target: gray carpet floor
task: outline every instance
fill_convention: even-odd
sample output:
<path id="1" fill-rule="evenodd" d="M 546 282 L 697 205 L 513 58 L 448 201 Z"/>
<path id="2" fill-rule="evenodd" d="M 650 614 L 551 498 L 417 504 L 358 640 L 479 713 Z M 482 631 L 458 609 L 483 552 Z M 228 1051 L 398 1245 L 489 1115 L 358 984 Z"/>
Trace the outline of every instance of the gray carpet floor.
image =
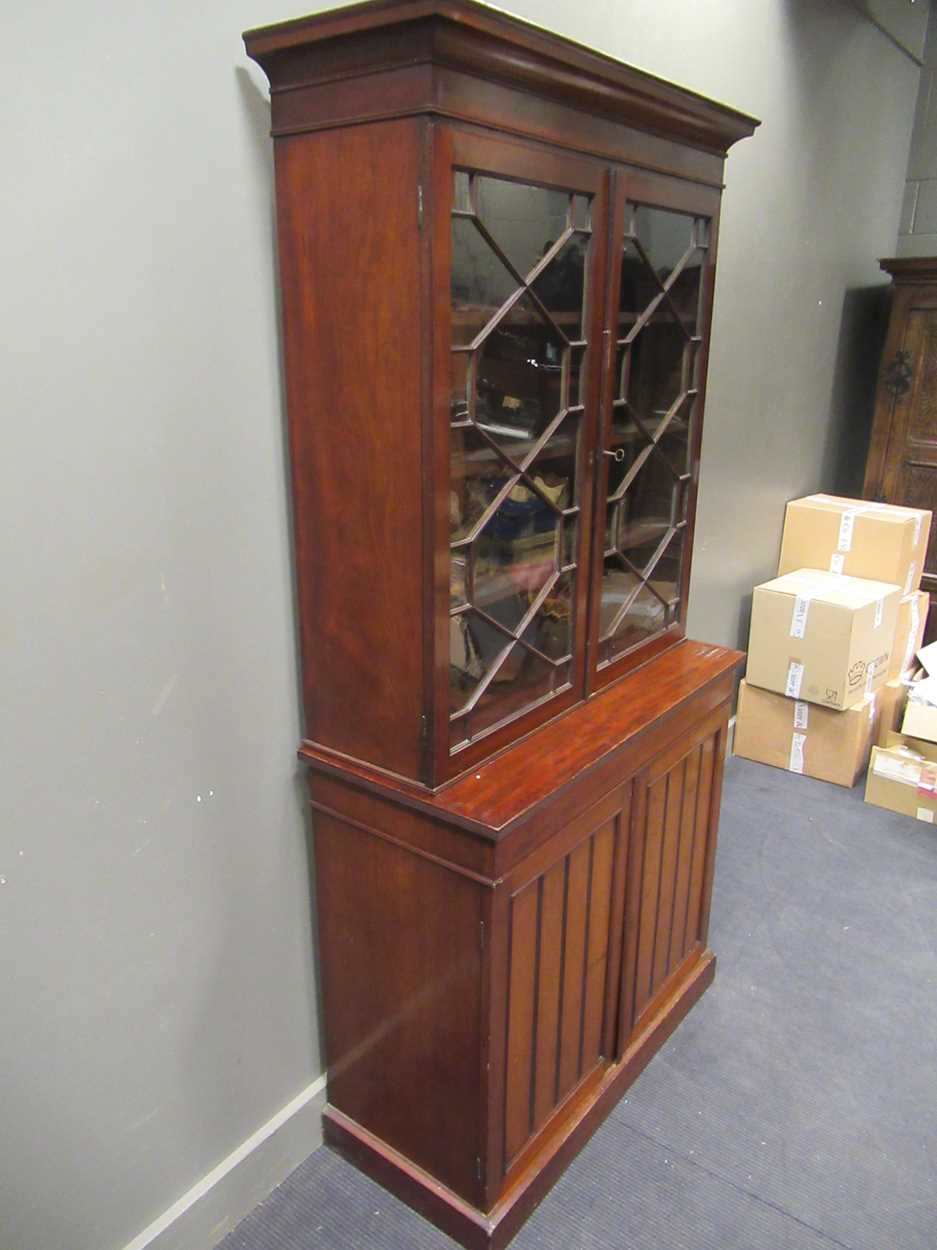
<path id="1" fill-rule="evenodd" d="M 937 829 L 862 803 L 862 786 L 852 792 L 734 758 L 728 765 L 710 938 L 719 960 L 715 983 L 512 1242 L 513 1250 L 933 1250 L 937 1247 Z M 450 1250 L 454 1243 L 325 1148 L 318 1150 L 222 1242 L 224 1250 Z"/>

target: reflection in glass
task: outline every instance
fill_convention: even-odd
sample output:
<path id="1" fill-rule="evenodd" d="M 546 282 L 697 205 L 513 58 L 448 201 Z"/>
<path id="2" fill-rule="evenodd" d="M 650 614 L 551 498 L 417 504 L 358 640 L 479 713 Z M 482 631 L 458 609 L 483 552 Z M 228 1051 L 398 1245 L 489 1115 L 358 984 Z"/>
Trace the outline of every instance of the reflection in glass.
<path id="1" fill-rule="evenodd" d="M 684 332 L 665 306 L 661 305 L 630 346 L 630 357 L 627 368 L 627 392 L 621 397 L 626 399 L 634 412 L 648 423 L 657 421 L 664 416 L 685 389 L 684 358 L 687 342 Z"/>
<path id="2" fill-rule="evenodd" d="M 568 339 L 579 340 L 582 336 L 582 325 L 586 263 L 589 241 L 589 236 L 584 234 L 573 234 L 565 243 L 532 284 L 531 288 Z"/>
<path id="3" fill-rule="evenodd" d="M 552 576 L 557 566 L 557 542 L 559 518 L 550 503 L 521 481 L 510 492 L 493 514 L 475 543 L 474 603 L 501 624 L 513 630 L 523 620 L 532 600 Z"/>
<path id="4" fill-rule="evenodd" d="M 677 212 L 640 205 L 635 208 L 631 233 L 638 238 L 652 269 L 661 277 L 668 276 L 695 242 L 693 217 Z"/>
<path id="5" fill-rule="evenodd" d="M 536 438 L 560 411 L 563 344 L 543 319 L 530 297 L 526 295 L 519 299 L 501 321 L 486 337 L 478 350 L 476 412 L 476 421 L 500 443 L 508 445 L 519 440 Z"/>
<path id="6" fill-rule="evenodd" d="M 499 246 L 521 275 L 525 278 L 566 229 L 569 197 L 565 192 L 479 175 L 476 179 L 477 213 Z"/>
<path id="7" fill-rule="evenodd" d="M 454 174 L 453 205 L 454 210 L 467 212 L 471 211 L 470 192 L 470 181 L 469 174 L 465 171 L 456 170 Z"/>
<path id="8" fill-rule="evenodd" d="M 480 521 L 514 471 L 512 465 L 505 461 L 475 426 L 458 427 L 450 431 L 450 541 L 457 542 L 467 537 Z"/>
<path id="9" fill-rule="evenodd" d="M 472 342 L 506 301 L 518 288 L 517 282 L 469 217 L 454 217 L 452 223 L 452 273 L 451 277 L 453 338 L 454 344 L 468 344 Z"/>

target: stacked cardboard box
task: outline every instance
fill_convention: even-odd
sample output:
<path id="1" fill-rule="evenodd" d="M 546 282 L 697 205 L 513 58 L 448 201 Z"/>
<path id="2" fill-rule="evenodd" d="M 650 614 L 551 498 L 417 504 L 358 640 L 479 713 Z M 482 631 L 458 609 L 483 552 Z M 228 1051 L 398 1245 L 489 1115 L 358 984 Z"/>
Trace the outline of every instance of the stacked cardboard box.
<path id="1" fill-rule="evenodd" d="M 867 766 L 872 745 L 883 732 L 881 714 L 884 707 L 889 730 L 895 729 L 902 708 L 907 672 L 923 635 L 929 597 L 918 589 L 931 520 L 930 512 L 820 495 L 790 502 L 786 513 L 778 577 L 754 589 L 747 674 L 741 688 L 735 734 L 736 754 L 851 787 Z"/>
<path id="2" fill-rule="evenodd" d="M 916 653 L 922 666 L 909 678 L 906 674 L 902 681 L 903 711 L 894 717 L 896 725 L 900 721 L 901 732 L 889 731 L 873 750 L 867 781 L 865 798 L 868 802 L 933 824 L 937 810 L 937 644 L 932 644 Z"/>

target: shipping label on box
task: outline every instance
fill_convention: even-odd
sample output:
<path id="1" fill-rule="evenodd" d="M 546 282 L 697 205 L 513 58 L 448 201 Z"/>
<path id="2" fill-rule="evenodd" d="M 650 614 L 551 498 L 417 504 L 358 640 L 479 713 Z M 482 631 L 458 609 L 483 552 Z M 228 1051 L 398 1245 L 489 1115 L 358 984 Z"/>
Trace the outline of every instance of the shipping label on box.
<path id="1" fill-rule="evenodd" d="M 900 594 L 898 586 L 808 569 L 802 569 L 754 588 L 746 680 L 752 685 L 784 695 L 841 710 L 855 705 L 885 684 L 894 638 Z"/>
<path id="2" fill-rule="evenodd" d="M 932 516 L 931 511 L 820 494 L 789 502 L 786 511 L 778 573 L 782 575 L 804 567 L 818 568 L 838 574 L 898 584 L 905 596 L 918 589 L 922 573 Z"/>
<path id="3" fill-rule="evenodd" d="M 758 688 L 744 681 L 740 684 L 733 752 L 742 757 L 851 788 L 866 767 L 878 724 L 877 695 L 868 695 L 854 708 L 838 711 Z"/>

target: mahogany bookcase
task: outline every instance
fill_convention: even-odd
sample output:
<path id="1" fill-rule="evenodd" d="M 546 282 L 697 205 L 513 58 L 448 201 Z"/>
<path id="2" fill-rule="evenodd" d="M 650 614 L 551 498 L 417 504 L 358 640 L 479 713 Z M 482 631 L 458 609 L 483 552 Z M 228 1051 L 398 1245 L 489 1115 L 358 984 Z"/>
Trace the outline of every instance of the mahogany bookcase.
<path id="1" fill-rule="evenodd" d="M 754 131 L 755 120 L 472 0 L 375 0 L 245 34 L 246 48 L 270 79 L 306 739 L 301 744 L 312 804 L 328 1073 L 327 1141 L 470 1249 L 503 1246 L 714 976 L 707 936 L 727 719 L 739 653 L 684 637 L 723 168 L 729 145 Z"/>

